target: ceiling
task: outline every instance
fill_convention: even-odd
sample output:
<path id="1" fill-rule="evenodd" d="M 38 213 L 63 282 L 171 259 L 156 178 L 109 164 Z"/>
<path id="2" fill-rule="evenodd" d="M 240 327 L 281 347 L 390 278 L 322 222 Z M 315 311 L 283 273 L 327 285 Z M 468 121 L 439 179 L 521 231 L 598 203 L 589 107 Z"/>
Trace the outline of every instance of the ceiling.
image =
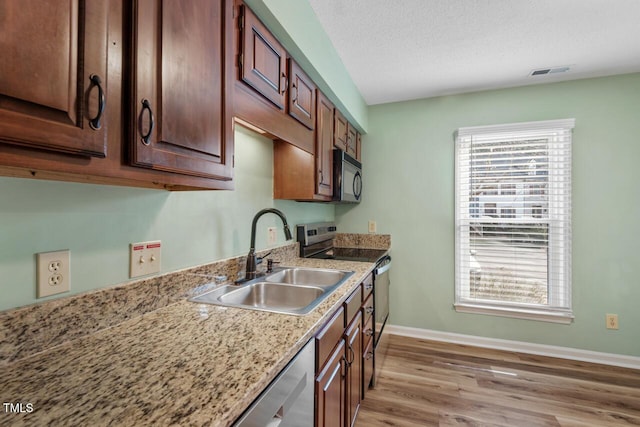
<path id="1" fill-rule="evenodd" d="M 469 92 L 635 72 L 640 72 L 640 0 L 308 0 L 365 101 L 369 105 Z M 569 71 L 535 76 L 529 76 L 533 70 L 569 66 Z"/>

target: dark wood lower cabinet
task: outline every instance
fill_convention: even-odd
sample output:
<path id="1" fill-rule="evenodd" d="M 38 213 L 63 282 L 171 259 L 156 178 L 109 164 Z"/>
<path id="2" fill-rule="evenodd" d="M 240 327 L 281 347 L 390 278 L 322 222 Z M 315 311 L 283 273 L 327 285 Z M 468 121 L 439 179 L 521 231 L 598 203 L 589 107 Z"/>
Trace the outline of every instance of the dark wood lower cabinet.
<path id="1" fill-rule="evenodd" d="M 362 400 L 366 397 L 367 391 L 371 385 L 374 374 L 374 342 L 373 338 L 374 332 L 374 305 L 373 307 L 374 300 L 372 291 L 373 287 L 372 278 L 370 275 L 364 282 L 365 297 L 363 297 L 362 312 L 363 317 L 362 340 L 362 354 L 361 354 L 363 369 L 362 394 Z"/>
<path id="2" fill-rule="evenodd" d="M 362 399 L 366 398 L 367 391 L 368 389 L 374 374 L 374 354 L 373 339 L 369 339 L 367 343 L 365 344 L 362 357 L 363 369 L 363 378 Z"/>
<path id="3" fill-rule="evenodd" d="M 364 378 L 367 373 L 362 347 L 370 342 L 363 340 L 363 320 L 365 316 L 369 316 L 363 309 L 362 298 L 369 302 L 370 290 L 363 295 L 363 287 L 359 286 L 350 295 L 316 336 L 316 383 L 315 387 L 316 409 L 316 427 L 350 427 L 354 426 L 363 396 Z"/>
<path id="4" fill-rule="evenodd" d="M 347 344 L 346 359 L 347 363 L 346 376 L 346 384 L 347 402 L 345 414 L 346 427 L 353 427 L 360 406 L 363 374 L 362 371 L 362 341 L 361 337 L 362 323 L 362 316 L 359 311 L 345 333 L 345 337 Z"/>
<path id="5" fill-rule="evenodd" d="M 345 411 L 347 387 L 346 382 L 346 372 L 345 341 L 341 339 L 328 359 L 323 368 L 316 377 L 315 384 L 316 406 L 316 427 L 344 427 L 345 419 Z"/>

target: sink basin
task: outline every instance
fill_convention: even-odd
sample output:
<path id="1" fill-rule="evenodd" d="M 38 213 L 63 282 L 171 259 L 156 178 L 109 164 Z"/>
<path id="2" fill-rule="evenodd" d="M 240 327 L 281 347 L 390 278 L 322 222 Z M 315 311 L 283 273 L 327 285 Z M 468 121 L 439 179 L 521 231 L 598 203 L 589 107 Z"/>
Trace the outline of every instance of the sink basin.
<path id="1" fill-rule="evenodd" d="M 263 278 L 256 279 L 240 285 L 224 285 L 206 293 L 189 299 L 189 301 L 195 302 L 288 314 L 301 315 L 308 314 L 323 301 L 351 276 L 353 272 L 323 269 L 297 268 L 284 268 Z"/>
<path id="2" fill-rule="evenodd" d="M 300 286 L 263 282 L 256 282 L 223 295 L 218 299 L 223 303 L 235 305 L 240 305 L 251 306 L 259 308 L 274 308 L 299 310 L 307 306 L 324 293 L 323 289 L 311 286 Z"/>
<path id="3" fill-rule="evenodd" d="M 340 282 L 349 272 L 337 270 L 302 268 L 285 268 L 266 277 L 265 280 L 269 282 L 304 285 L 327 286 L 332 286 Z"/>

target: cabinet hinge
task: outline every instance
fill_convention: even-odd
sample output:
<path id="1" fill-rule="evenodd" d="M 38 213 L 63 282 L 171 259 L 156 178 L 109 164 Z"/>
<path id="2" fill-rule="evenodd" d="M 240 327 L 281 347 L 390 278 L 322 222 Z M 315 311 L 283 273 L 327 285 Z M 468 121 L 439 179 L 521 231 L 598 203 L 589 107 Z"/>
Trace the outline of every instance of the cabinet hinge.
<path id="1" fill-rule="evenodd" d="M 241 52 L 238 57 L 238 63 L 240 68 L 244 67 L 243 66 L 243 55 Z"/>

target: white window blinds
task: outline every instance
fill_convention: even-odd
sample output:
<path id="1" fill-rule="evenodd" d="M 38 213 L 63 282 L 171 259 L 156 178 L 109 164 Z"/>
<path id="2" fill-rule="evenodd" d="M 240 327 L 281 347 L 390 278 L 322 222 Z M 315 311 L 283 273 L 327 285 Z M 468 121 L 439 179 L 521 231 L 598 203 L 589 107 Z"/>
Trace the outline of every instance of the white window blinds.
<path id="1" fill-rule="evenodd" d="M 456 135 L 456 279 L 455 306 L 458 311 L 488 313 L 540 320 L 570 322 L 572 318 L 571 307 L 571 137 L 574 119 L 559 120 L 491 126 L 460 128 Z"/>

